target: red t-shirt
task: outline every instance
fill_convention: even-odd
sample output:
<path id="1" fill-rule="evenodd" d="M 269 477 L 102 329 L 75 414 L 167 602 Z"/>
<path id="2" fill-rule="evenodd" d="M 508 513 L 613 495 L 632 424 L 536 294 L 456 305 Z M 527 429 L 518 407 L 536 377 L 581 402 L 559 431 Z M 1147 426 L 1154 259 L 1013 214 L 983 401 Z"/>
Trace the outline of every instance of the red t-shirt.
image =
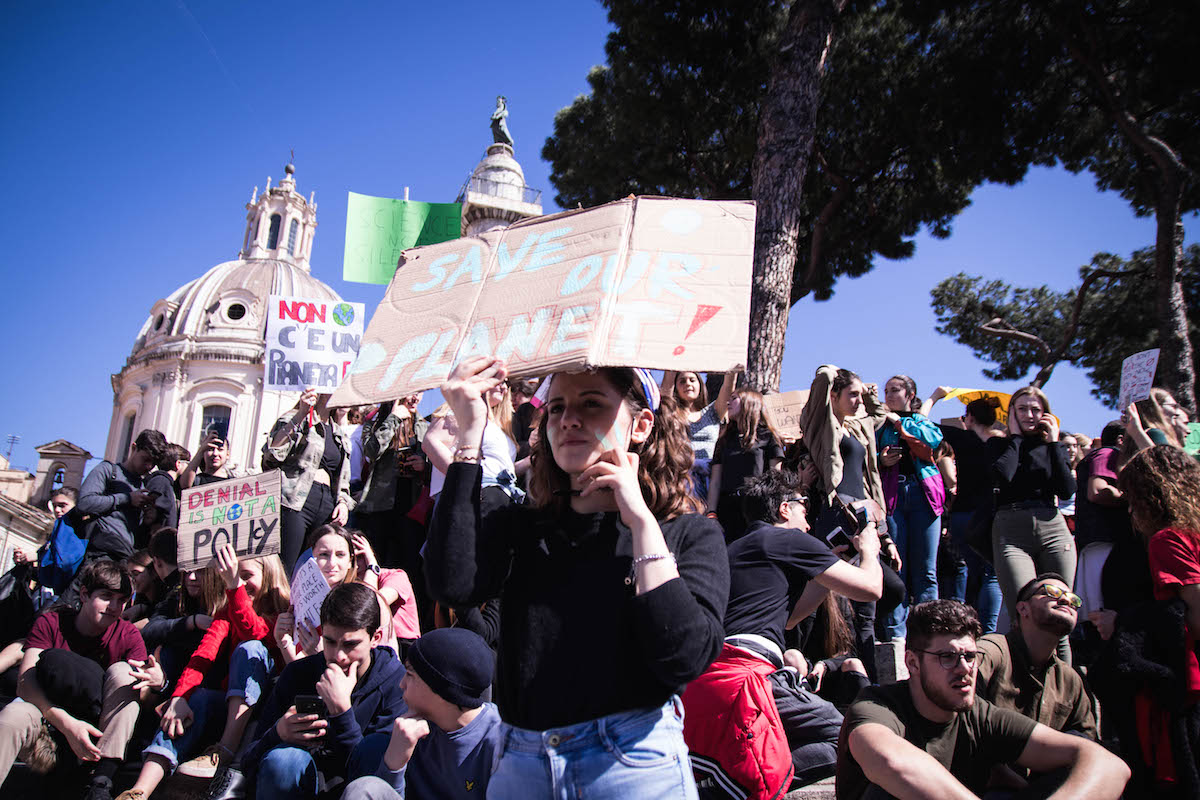
<path id="1" fill-rule="evenodd" d="M 1177 596 L 1178 590 L 1182 586 L 1200 584 L 1200 536 L 1193 532 L 1167 528 L 1160 531 L 1151 538 L 1148 547 L 1149 559 L 1154 586 L 1155 598 L 1160 601 L 1172 599 Z M 1188 655 L 1186 668 L 1188 688 L 1194 698 L 1200 696 L 1200 664 L 1194 651 L 1198 632 L 1188 629 L 1187 634 Z"/>
<path id="2" fill-rule="evenodd" d="M 144 640 L 135 626 L 124 620 L 118 620 L 98 637 L 86 637 L 79 633 L 75 625 L 76 612 L 62 610 L 47 612 L 39 615 L 33 624 L 26 641 L 26 648 L 47 649 L 65 649 L 96 662 L 106 669 L 114 663 L 132 660 L 144 661 L 147 656 Z"/>

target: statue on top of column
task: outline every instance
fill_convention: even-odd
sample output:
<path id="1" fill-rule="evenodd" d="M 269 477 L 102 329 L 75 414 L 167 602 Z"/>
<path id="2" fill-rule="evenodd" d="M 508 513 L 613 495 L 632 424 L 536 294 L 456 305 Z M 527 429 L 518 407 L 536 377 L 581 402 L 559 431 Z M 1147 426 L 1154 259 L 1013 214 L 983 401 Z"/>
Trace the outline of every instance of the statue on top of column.
<path id="1" fill-rule="evenodd" d="M 507 125 L 506 120 L 508 114 L 506 96 L 497 96 L 496 108 L 491 116 L 491 127 L 494 143 L 503 143 L 511 147 L 515 146 Z"/>

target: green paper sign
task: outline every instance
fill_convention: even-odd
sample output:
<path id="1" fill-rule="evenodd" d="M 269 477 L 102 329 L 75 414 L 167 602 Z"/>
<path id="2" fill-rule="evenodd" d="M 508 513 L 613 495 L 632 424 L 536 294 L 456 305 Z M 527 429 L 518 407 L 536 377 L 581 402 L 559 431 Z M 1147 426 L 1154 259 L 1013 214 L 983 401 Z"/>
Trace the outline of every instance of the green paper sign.
<path id="1" fill-rule="evenodd" d="M 459 238 L 461 230 L 461 205 L 457 203 L 432 203 L 377 197 L 349 192 L 344 257 L 343 280 L 385 285 L 390 283 L 402 251 L 413 247 L 439 243 Z"/>

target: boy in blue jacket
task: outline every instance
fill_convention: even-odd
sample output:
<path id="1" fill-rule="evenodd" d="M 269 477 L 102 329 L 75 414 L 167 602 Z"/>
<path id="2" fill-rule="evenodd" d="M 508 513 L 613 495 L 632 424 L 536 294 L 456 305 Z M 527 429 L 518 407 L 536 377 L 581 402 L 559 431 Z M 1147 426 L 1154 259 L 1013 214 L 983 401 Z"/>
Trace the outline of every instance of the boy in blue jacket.
<path id="1" fill-rule="evenodd" d="M 315 798 L 326 782 L 373 774 L 380 764 L 386 740 L 378 736 L 364 742 L 366 735 L 390 732 L 393 719 L 407 710 L 399 684 L 406 671 L 393 651 L 381 645 L 382 633 L 379 602 L 375 591 L 362 583 L 345 583 L 333 589 L 322 603 L 321 614 L 323 652 L 291 663 L 283 671 L 263 709 L 260 728 L 263 733 L 243 759 L 247 780 L 255 782 L 259 798 Z"/>
<path id="2" fill-rule="evenodd" d="M 479 634 L 460 628 L 443 628 L 426 633 L 411 645 L 403 684 L 409 715 L 397 718 L 376 776 L 358 778 L 347 787 L 342 800 L 470 800 L 486 796 L 487 786 L 503 746 L 506 729 L 495 706 L 482 700 L 492 680 L 496 656 Z"/>

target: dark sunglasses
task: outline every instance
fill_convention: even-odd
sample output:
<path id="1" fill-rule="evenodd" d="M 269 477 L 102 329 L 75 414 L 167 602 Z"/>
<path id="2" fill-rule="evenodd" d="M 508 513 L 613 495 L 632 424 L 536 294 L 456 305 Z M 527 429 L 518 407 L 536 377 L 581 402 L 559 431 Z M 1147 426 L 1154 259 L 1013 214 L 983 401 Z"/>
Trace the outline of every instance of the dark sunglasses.
<path id="1" fill-rule="evenodd" d="M 1044 595 L 1056 601 L 1064 599 L 1072 608 L 1077 609 L 1081 608 L 1083 602 L 1081 597 L 1074 593 L 1061 588 L 1052 584 L 1044 584 L 1033 596 Z"/>

